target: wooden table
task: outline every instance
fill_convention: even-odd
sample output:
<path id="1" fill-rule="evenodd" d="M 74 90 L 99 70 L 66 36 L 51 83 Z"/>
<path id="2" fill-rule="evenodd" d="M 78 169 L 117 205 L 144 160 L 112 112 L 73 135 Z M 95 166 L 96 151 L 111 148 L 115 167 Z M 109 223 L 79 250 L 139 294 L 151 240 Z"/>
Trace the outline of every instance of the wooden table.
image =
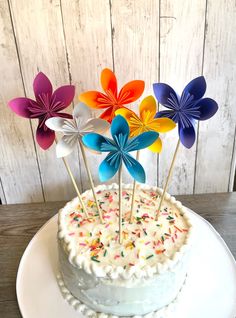
<path id="1" fill-rule="evenodd" d="M 0 206 L 0 318 L 12 318 L 21 317 L 18 307 L 16 298 L 15 287 L 16 274 L 20 259 L 27 245 L 37 230 L 63 206 L 65 202 L 52 202 L 48 203 L 41 203 Z M 236 192 L 234 193 L 212 194 L 178 196 L 177 198 L 185 205 L 201 215 L 211 223 L 222 236 L 228 245 L 236 259 Z"/>

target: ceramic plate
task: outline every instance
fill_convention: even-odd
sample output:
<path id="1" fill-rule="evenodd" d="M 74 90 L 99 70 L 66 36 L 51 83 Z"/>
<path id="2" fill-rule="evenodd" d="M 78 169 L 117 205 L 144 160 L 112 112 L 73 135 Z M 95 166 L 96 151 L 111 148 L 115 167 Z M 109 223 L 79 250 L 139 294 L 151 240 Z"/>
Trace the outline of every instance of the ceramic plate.
<path id="1" fill-rule="evenodd" d="M 188 210 L 189 215 L 194 225 L 196 240 L 196 246 L 192 257 L 188 275 L 188 280 L 185 288 L 184 297 L 181 297 L 173 318 L 236 318 L 236 263 L 232 255 L 227 246 L 221 237 L 207 221 L 192 211 Z M 23 318 L 76 318 L 83 316 L 74 310 L 63 298 L 61 294 L 57 283 L 56 276 L 58 274 L 56 232 L 57 234 L 57 215 L 52 218 L 38 231 L 29 244 L 22 257 L 19 267 L 17 277 L 16 288 L 19 307 Z"/>

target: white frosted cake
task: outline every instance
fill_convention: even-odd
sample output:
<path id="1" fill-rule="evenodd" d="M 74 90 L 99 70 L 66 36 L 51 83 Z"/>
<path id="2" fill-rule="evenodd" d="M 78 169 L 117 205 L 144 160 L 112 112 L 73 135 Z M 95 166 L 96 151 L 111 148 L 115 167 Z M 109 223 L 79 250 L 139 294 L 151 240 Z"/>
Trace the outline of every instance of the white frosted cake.
<path id="1" fill-rule="evenodd" d="M 83 198 L 91 218 L 86 219 L 77 198 L 68 203 L 59 213 L 59 229 L 58 233 L 59 255 L 59 265 L 61 276 L 61 284 L 74 300 L 74 304 L 78 303 L 91 309 L 92 313 L 103 313 L 108 315 L 125 316 L 144 315 L 151 312 L 163 309 L 175 300 L 185 281 L 188 268 L 188 261 L 191 250 L 191 225 L 182 205 L 167 193 L 157 220 L 156 219 L 157 211 L 161 190 L 153 187 L 143 186 L 137 187 L 135 202 L 134 221 L 129 224 L 132 187 L 131 185 L 124 185 L 122 194 L 123 214 L 123 243 L 119 244 L 118 229 L 118 186 L 114 184 L 110 186 L 103 185 L 96 188 L 97 195 L 103 215 L 104 223 L 100 222 L 91 190 L 84 192 Z"/>

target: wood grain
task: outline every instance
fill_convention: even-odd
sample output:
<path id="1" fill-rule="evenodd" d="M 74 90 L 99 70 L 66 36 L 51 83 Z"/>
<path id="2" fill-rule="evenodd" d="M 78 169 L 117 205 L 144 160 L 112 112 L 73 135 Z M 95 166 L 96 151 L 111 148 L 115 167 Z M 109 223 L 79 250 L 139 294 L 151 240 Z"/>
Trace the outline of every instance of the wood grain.
<path id="1" fill-rule="evenodd" d="M 208 83 L 207 96 L 214 98 L 219 103 L 219 112 L 210 120 L 205 122 L 201 122 L 199 128 L 199 137 L 197 157 L 195 191 L 196 193 L 215 192 L 228 191 L 231 167 L 235 170 L 235 157 L 232 163 L 235 128 L 235 106 L 236 100 L 234 79 L 235 81 L 236 65 L 235 55 L 236 47 L 236 35 L 235 31 L 236 25 L 236 6 L 235 1 L 231 0 L 227 1 L 217 1 L 209 0 L 206 14 L 207 20 L 207 24 L 204 55 L 204 63 L 203 72 Z M 225 22 L 230 20 L 230 24 Z"/>
<path id="2" fill-rule="evenodd" d="M 0 317 L 9 318 L 16 318 L 21 317 L 17 305 L 15 290 L 15 282 L 17 270 L 23 252 L 31 239 L 40 227 L 58 211 L 66 202 L 49 202 L 47 203 L 21 204 L 17 205 L 8 205 L 0 206 L 0 222 L 1 226 L 0 231 L 0 286 Z M 236 234 L 235 230 L 236 226 L 236 193 L 223 193 L 219 194 L 187 195 L 176 197 L 186 206 L 190 208 L 209 221 L 221 235 L 228 245 L 235 258 L 236 256 Z"/>
<path id="3" fill-rule="evenodd" d="M 7 104 L 10 99 L 17 96 L 24 96 L 24 92 L 14 37 L 9 9 L 7 1 L 0 0 L 0 55 L 1 59 L 0 68 L 1 75 L 0 88 L 0 109 L 1 113 L 0 120 L 0 149 L 1 157 L 0 161 L 1 197 L 3 203 L 14 203 L 43 201 L 42 188 L 34 146 L 30 124 L 27 119 L 20 118 L 11 111 Z M 30 174 L 25 172 L 30 170 Z"/>
<path id="4" fill-rule="evenodd" d="M 161 1 L 160 34 L 160 82 L 168 83 L 171 86 L 180 94 L 187 83 L 194 78 L 202 74 L 202 57 L 204 37 L 205 15 L 205 0 L 183 1 L 185 0 L 175 1 Z M 168 191 L 174 194 L 193 194 L 196 148 L 195 144 L 190 150 L 181 145 L 179 150 L 172 177 Z M 159 186 L 163 187 L 170 165 L 174 152 L 177 143 L 178 133 L 176 129 L 166 134 L 163 139 L 163 150 L 160 156 L 159 163 Z"/>
<path id="5" fill-rule="evenodd" d="M 158 80 L 159 68 L 159 62 L 158 58 L 159 50 L 159 1 L 152 0 L 148 1 L 144 0 L 133 1 L 127 0 L 118 1 L 114 0 L 111 3 L 112 30 L 114 59 L 114 66 L 120 88 L 129 81 L 136 79 L 145 80 L 145 90 L 143 97 L 152 94 L 152 84 L 154 80 Z M 140 153 L 140 161 L 145 168 L 147 179 L 147 183 L 157 185 L 157 156 L 148 150 L 142 150 Z M 124 170 L 124 182 L 131 182 L 131 179 Z M 138 110 L 139 100 L 131 106 L 132 110 Z"/>
<path id="6" fill-rule="evenodd" d="M 95 6 L 93 0 L 72 1 L 62 0 L 62 10 L 68 58 L 70 69 L 70 74 L 72 82 L 76 85 L 77 91 L 76 104 L 80 93 L 88 90 L 97 90 L 102 91 L 100 83 L 100 74 L 102 69 L 107 67 L 112 69 L 113 62 L 112 57 L 111 29 L 110 18 L 110 9 L 108 0 L 97 0 Z M 91 168 L 95 185 L 101 184 L 98 177 L 98 167 L 104 155 L 98 156 L 86 151 L 86 155 L 88 163 Z M 83 190 L 91 188 L 86 171 L 83 160 L 80 153 L 80 159 L 81 181 Z M 101 112 L 98 110 L 91 110 L 91 116 L 98 117 Z"/>
<path id="7" fill-rule="evenodd" d="M 28 0 L 24 1 L 10 0 L 11 9 L 16 35 L 17 44 L 19 52 L 20 64 L 22 68 L 23 79 L 26 90 L 27 96 L 33 97 L 32 86 L 33 80 L 35 76 L 39 71 L 43 71 L 52 81 L 54 88 L 69 83 L 69 77 L 65 46 L 61 12 L 60 1 L 58 0 L 49 1 L 45 0 L 39 1 L 34 1 Z M 61 159 L 56 159 L 55 150 L 54 146 L 44 152 L 36 143 L 36 148 L 39 159 L 40 169 L 45 197 L 46 201 L 65 199 L 71 199 L 74 195 L 74 190 L 69 177 Z M 78 162 L 78 157 L 75 152 L 67 158 L 70 163 Z M 78 181 L 80 176 L 79 171 L 74 164 L 71 167 Z M 37 120 L 33 120 L 34 134 L 37 124 Z M 31 174 L 31 170 L 26 167 L 25 174 Z"/>

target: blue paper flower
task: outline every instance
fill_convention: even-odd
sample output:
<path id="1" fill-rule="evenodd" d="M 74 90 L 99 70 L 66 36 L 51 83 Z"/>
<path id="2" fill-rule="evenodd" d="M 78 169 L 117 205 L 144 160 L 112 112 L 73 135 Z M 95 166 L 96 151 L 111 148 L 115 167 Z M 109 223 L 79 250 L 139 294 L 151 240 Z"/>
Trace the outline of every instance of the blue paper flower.
<path id="1" fill-rule="evenodd" d="M 82 140 L 85 146 L 99 152 L 110 152 L 107 156 L 102 162 L 99 167 L 99 177 L 102 182 L 106 181 L 113 177 L 117 172 L 123 162 L 127 169 L 131 175 L 136 181 L 144 183 L 145 181 L 145 172 L 143 168 L 139 162 L 132 157 L 129 153 L 130 152 L 138 150 L 143 149 L 149 146 L 158 138 L 159 134 L 153 131 L 144 132 L 136 137 L 128 139 L 130 133 L 128 123 L 122 116 L 118 115 L 113 120 L 111 126 L 111 134 L 113 139 L 107 138 L 99 134 L 95 133 L 90 133 L 84 136 L 83 136 Z"/>
<path id="2" fill-rule="evenodd" d="M 179 137 L 181 142 L 185 147 L 190 148 L 192 147 L 195 141 L 196 136 L 195 132 L 195 128 L 196 120 L 206 120 L 212 117 L 216 113 L 218 109 L 218 105 L 213 99 L 209 98 L 202 98 L 205 93 L 206 89 L 206 82 L 204 77 L 200 76 L 192 80 L 184 89 L 180 98 L 173 89 L 168 85 L 163 83 L 159 83 L 153 84 L 154 93 L 158 102 L 170 110 L 161 111 L 156 114 L 155 118 L 163 117 L 167 117 L 173 120 L 178 123 Z"/>

